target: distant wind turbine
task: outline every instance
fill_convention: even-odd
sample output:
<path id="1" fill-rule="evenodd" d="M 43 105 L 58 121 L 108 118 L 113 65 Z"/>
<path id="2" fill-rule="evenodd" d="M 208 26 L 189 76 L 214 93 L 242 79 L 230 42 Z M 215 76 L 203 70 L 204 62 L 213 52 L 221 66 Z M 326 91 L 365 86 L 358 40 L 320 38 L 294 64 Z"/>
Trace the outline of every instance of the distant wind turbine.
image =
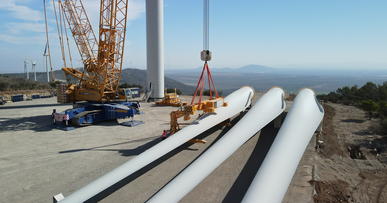
<path id="1" fill-rule="evenodd" d="M 34 79 L 36 82 L 36 61 L 33 62 L 31 58 L 32 68 L 34 72 Z"/>
<path id="2" fill-rule="evenodd" d="M 24 63 L 24 73 L 28 74 L 27 75 L 27 79 L 29 79 L 28 64 L 29 62 L 27 60 L 27 55 L 24 61 L 21 59 Z"/>

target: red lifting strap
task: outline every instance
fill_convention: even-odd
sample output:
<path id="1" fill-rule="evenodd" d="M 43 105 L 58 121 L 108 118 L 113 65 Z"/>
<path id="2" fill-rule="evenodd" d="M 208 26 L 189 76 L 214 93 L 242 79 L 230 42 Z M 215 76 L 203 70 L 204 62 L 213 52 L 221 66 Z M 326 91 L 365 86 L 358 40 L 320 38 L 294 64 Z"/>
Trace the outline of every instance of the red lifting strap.
<path id="1" fill-rule="evenodd" d="M 205 80 L 205 75 L 207 71 L 209 87 L 210 95 L 210 99 L 213 99 L 212 94 L 211 85 L 211 81 L 216 95 L 216 98 L 219 98 L 217 91 L 212 78 L 207 62 L 205 62 L 202 73 L 197 86 L 192 100 L 191 105 L 193 105 L 197 92 L 200 85 L 200 94 L 198 108 L 200 108 L 203 91 L 204 84 Z"/>

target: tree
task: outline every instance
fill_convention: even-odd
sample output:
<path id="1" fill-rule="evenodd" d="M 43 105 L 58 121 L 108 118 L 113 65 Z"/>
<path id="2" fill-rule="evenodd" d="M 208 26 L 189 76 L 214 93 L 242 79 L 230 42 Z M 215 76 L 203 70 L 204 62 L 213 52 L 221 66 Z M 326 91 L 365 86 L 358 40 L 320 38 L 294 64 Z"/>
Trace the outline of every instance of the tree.
<path id="1" fill-rule="evenodd" d="M 338 94 L 342 94 L 341 95 L 340 99 L 346 101 L 352 101 L 354 96 L 351 90 L 348 86 L 346 86 L 342 88 L 338 88 L 338 90 L 336 91 Z"/>
<path id="2" fill-rule="evenodd" d="M 360 100 L 357 94 L 358 94 L 358 86 L 357 85 L 353 85 L 355 86 L 351 87 L 351 91 L 353 96 L 353 101 L 360 101 Z"/>
<path id="3" fill-rule="evenodd" d="M 385 82 L 384 81 L 382 85 L 378 85 L 378 93 L 381 101 L 382 100 L 387 101 L 387 83 Z"/>
<path id="4" fill-rule="evenodd" d="M 326 96 L 328 97 L 326 97 L 328 101 L 330 101 L 334 103 L 337 103 L 340 98 L 340 94 L 339 94 L 335 92 L 331 92 Z"/>
<path id="5" fill-rule="evenodd" d="M 378 93 L 378 89 L 377 85 L 371 82 L 368 82 L 356 92 L 360 93 L 358 94 L 361 100 L 367 100 L 380 101 L 380 99 Z"/>
<path id="6" fill-rule="evenodd" d="M 372 112 L 379 111 L 377 110 L 381 107 L 372 100 L 370 99 L 368 100 L 363 100 L 360 104 L 359 102 L 358 107 L 365 111 L 367 111 L 369 113 L 370 119 L 371 121 L 372 116 Z"/>
<path id="7" fill-rule="evenodd" d="M 329 101 L 327 99 L 327 95 L 325 94 L 319 94 L 317 95 L 316 96 L 316 97 L 319 101 L 322 100 L 325 102 Z"/>
<path id="8" fill-rule="evenodd" d="M 387 102 L 383 101 L 380 101 L 379 104 L 380 107 L 378 111 L 381 115 L 382 113 L 382 116 L 387 116 Z"/>

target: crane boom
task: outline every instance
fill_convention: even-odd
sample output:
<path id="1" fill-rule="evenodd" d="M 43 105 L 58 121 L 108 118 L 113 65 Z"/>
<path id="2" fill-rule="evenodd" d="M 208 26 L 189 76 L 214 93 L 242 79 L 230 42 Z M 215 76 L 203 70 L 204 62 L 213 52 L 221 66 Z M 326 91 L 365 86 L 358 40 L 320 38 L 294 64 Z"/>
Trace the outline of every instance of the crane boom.
<path id="1" fill-rule="evenodd" d="M 128 0 L 102 0 L 101 3 L 99 37 L 98 62 L 97 71 L 101 84 L 104 84 L 105 93 L 115 93 L 117 90 L 122 68 L 122 63 L 124 47 L 126 28 L 126 22 L 127 6 Z"/>
<path id="2" fill-rule="evenodd" d="M 98 50 L 98 43 L 87 15 L 82 3 L 81 0 L 65 0 L 60 2 L 64 12 L 71 31 L 80 54 L 85 65 L 86 71 L 90 74 L 89 64 L 96 64 L 96 58 Z"/>
<path id="3" fill-rule="evenodd" d="M 66 0 L 59 1 L 63 9 L 71 31 L 73 35 L 80 54 L 82 58 L 87 75 L 86 75 L 75 69 L 66 67 L 61 69 L 67 74 L 69 74 L 80 80 L 82 84 L 77 88 L 80 90 L 95 91 L 98 96 L 89 97 L 85 96 L 83 100 L 111 100 L 115 98 L 115 94 L 117 90 L 119 81 L 121 75 L 124 45 L 126 29 L 128 0 L 101 0 L 99 30 L 99 41 L 97 41 L 91 25 L 81 0 Z M 76 96 L 75 100 L 78 100 Z"/>

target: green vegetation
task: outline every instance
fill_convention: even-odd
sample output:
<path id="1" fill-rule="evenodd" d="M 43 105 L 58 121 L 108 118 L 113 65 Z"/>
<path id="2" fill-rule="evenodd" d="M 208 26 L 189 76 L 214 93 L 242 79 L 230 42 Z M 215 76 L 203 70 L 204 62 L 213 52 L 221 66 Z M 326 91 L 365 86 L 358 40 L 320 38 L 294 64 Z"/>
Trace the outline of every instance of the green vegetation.
<path id="1" fill-rule="evenodd" d="M 358 107 L 365 111 L 367 111 L 369 113 L 370 119 L 371 121 L 372 116 L 372 112 L 375 112 L 379 110 L 380 106 L 373 101 L 374 100 L 368 99 L 370 100 L 364 100 L 358 104 Z"/>
<path id="2" fill-rule="evenodd" d="M 382 84 L 377 85 L 371 82 L 367 82 L 365 85 L 360 88 L 356 85 L 352 87 L 345 86 L 345 87 L 336 89 L 336 92 L 331 92 L 328 94 L 321 94 L 316 96 L 318 100 L 322 100 L 325 102 L 341 103 L 347 105 L 355 105 L 368 113 L 371 120 L 372 116 L 372 113 L 377 111 L 377 115 L 380 119 L 380 128 L 387 132 L 387 81 Z"/>
<path id="3" fill-rule="evenodd" d="M 352 87 L 345 86 L 345 87 L 336 89 L 336 92 L 331 92 L 328 94 L 323 94 L 317 95 L 317 98 L 326 102 L 329 101 L 335 103 L 351 104 L 355 104 L 360 102 L 364 100 L 371 100 L 377 102 L 383 101 L 387 101 L 387 81 L 382 84 L 378 85 L 377 85 L 371 82 L 367 82 L 364 86 L 360 88 L 356 85 Z"/>
<path id="4" fill-rule="evenodd" d="M 175 88 L 168 88 L 167 91 L 167 93 L 175 93 Z M 177 95 L 181 95 L 182 93 L 182 91 L 178 89 L 176 89 L 176 93 Z"/>
<path id="5" fill-rule="evenodd" d="M 52 88 L 48 83 L 38 82 L 21 78 L 12 78 L 0 76 L 0 91 L 5 91 L 28 90 L 35 90 L 48 89 L 52 89 Z"/>
<path id="6" fill-rule="evenodd" d="M 387 115 L 387 102 L 385 101 L 380 101 L 379 104 L 380 107 L 378 112 L 382 115 L 380 116 L 386 117 Z"/>

